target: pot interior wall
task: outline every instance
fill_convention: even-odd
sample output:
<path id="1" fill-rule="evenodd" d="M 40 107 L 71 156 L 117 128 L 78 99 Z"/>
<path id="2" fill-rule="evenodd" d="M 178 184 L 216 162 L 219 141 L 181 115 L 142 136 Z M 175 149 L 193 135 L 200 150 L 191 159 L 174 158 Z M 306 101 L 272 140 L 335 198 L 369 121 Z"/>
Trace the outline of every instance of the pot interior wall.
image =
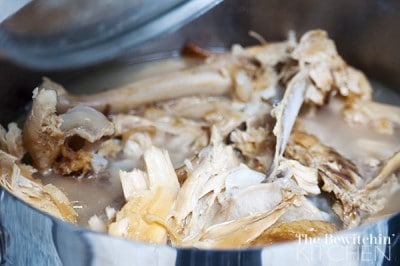
<path id="1" fill-rule="evenodd" d="M 156 57 L 164 57 L 170 55 L 172 51 L 179 50 L 186 41 L 190 40 L 202 46 L 214 48 L 225 48 L 235 43 L 246 45 L 254 44 L 258 42 L 247 34 L 249 30 L 255 31 L 269 40 L 281 40 L 285 38 L 289 30 L 293 30 L 299 35 L 309 29 L 320 28 L 327 30 L 331 38 L 335 40 L 340 54 L 351 64 L 365 71 L 368 76 L 383 83 L 388 87 L 396 89 L 400 87 L 400 54 L 397 50 L 400 45 L 400 32 L 397 27 L 400 23 L 400 18 L 397 14 L 400 9 L 400 1 L 386 0 L 367 1 L 359 0 L 349 1 L 341 0 L 337 1 L 333 0 L 320 1 L 316 0 L 292 1 L 269 0 L 265 1 L 249 0 L 250 1 L 231 0 L 225 1 L 210 12 L 175 32 L 161 36 L 121 58 L 95 66 L 79 69 L 43 73 L 39 70 L 27 69 L 13 64 L 4 59 L 0 59 L 0 124 L 5 124 L 16 119 L 24 110 L 31 97 L 31 91 L 40 81 L 42 76 L 48 76 L 61 84 L 65 84 L 83 77 L 89 73 L 100 68 L 106 68 L 113 64 L 127 63 L 131 64 Z"/>

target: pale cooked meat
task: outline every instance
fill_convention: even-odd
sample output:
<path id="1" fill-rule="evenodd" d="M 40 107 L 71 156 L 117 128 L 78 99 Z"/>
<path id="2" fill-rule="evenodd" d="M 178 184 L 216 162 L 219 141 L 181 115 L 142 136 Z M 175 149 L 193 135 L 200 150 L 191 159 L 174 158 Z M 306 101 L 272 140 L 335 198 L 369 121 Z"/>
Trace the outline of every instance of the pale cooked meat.
<path id="1" fill-rule="evenodd" d="M 204 228 L 208 223 L 211 218 L 209 214 L 213 211 L 213 204 L 215 203 L 217 196 L 221 193 L 224 188 L 225 179 L 230 171 L 236 168 L 240 163 L 239 159 L 235 154 L 232 147 L 224 145 L 216 128 L 212 131 L 211 144 L 200 152 L 197 160 L 190 171 L 177 196 L 176 203 L 171 213 L 174 226 L 176 231 L 181 232 L 184 237 L 190 239 L 196 237 Z"/>
<path id="2" fill-rule="evenodd" d="M 276 123 L 273 132 L 276 137 L 276 144 L 274 157 L 268 173 L 268 179 L 273 179 L 276 175 L 276 170 L 279 165 L 281 159 L 293 127 L 303 103 L 319 106 L 326 105 L 329 97 L 335 93 L 339 94 L 345 97 L 346 101 L 351 105 L 358 101 L 363 101 L 370 100 L 372 90 L 365 76 L 360 72 L 348 66 L 345 62 L 338 54 L 333 41 L 328 38 L 326 32 L 318 30 L 308 32 L 302 36 L 298 44 L 290 55 L 293 59 L 298 61 L 298 66 L 294 68 L 291 78 L 287 82 L 286 89 L 283 98 L 277 106 L 272 110 L 272 114 L 276 119 Z"/>
<path id="3" fill-rule="evenodd" d="M 275 83 L 275 77 L 273 69 L 266 67 L 271 67 L 278 63 L 287 59 L 290 42 L 283 42 L 279 45 L 273 44 L 267 44 L 263 47 L 249 48 L 249 52 L 244 49 L 244 52 L 238 51 L 243 49 L 234 49 L 232 53 L 219 54 L 215 54 L 209 57 L 204 64 L 194 68 L 184 69 L 173 73 L 169 73 L 130 84 L 122 87 L 91 95 L 71 95 L 64 91 L 59 93 L 59 101 L 56 109 L 64 112 L 68 109 L 78 104 L 83 104 L 94 108 L 100 111 L 105 111 L 113 113 L 124 112 L 134 109 L 145 104 L 188 96 L 199 96 L 203 95 L 214 96 L 229 94 L 232 90 L 237 92 L 238 99 L 245 101 L 250 99 L 253 92 L 268 87 L 271 83 Z M 273 55 L 271 53 L 276 51 L 279 52 Z M 267 52 L 267 56 L 262 54 Z"/>
<path id="4" fill-rule="evenodd" d="M 266 212 L 271 210 L 278 205 L 283 199 L 283 194 L 279 185 L 275 183 L 268 183 L 260 184 L 262 180 L 259 180 L 258 182 L 246 187 L 236 188 L 237 192 L 232 187 L 231 189 L 225 188 L 233 195 L 225 195 L 226 198 L 220 197 L 221 210 L 218 214 L 219 217 L 213 218 L 220 222 L 234 220 L 248 216 L 254 213 Z M 244 172 L 237 178 L 244 179 L 248 173 Z"/>
<path id="5" fill-rule="evenodd" d="M 208 67 L 201 67 L 197 69 L 190 69 L 171 74 L 162 75 L 118 88 L 93 95 L 71 95 L 66 93 L 59 95 L 59 103 L 57 108 L 64 111 L 78 104 L 84 104 L 92 107 L 100 111 L 116 113 L 130 110 L 147 103 L 194 95 L 219 95 L 227 93 L 233 84 L 227 72 L 224 72 L 225 66 L 220 62 L 217 63 Z"/>
<path id="6" fill-rule="evenodd" d="M 371 100 L 372 89 L 368 81 L 361 72 L 347 65 L 345 61 L 338 55 L 334 42 L 329 39 L 326 32 L 321 30 L 314 30 L 306 33 L 302 36 L 299 43 L 294 50 L 292 54 L 293 58 L 299 61 L 299 68 L 307 71 L 309 77 L 313 82 L 313 86 L 310 86 L 306 94 L 306 102 L 310 102 L 319 106 L 325 105 L 328 97 L 335 92 L 347 98 L 346 100 L 352 102 L 358 100 Z"/>
<path id="7" fill-rule="evenodd" d="M 227 70 L 225 60 L 216 60 L 211 63 L 194 69 L 188 69 L 179 71 L 175 73 L 163 75 L 153 78 L 127 85 L 123 87 L 92 95 L 70 95 L 66 93 L 60 94 L 60 100 L 58 108 L 61 110 L 65 110 L 80 103 L 93 107 L 101 111 L 108 111 L 114 113 L 130 110 L 143 104 L 195 95 L 221 95 L 227 93 L 232 86 L 232 81 Z"/>
<path id="8" fill-rule="evenodd" d="M 23 146 L 22 133 L 21 129 L 19 129 L 18 125 L 15 123 L 10 123 L 8 126 L 8 130 L 7 130 L 0 125 L 0 150 L 2 150 L 18 158 L 22 158 L 25 153 L 25 150 Z"/>
<path id="9" fill-rule="evenodd" d="M 2 176 L 2 184 L 36 206 L 44 196 L 48 212 L 68 220 L 73 220 L 69 202 L 65 195 L 52 185 L 43 186 L 31 178 L 36 170 L 21 163 L 26 148 L 38 171 L 53 170 L 59 174 L 118 185 L 119 205 L 110 201 L 100 207 L 105 213 L 91 213 L 88 222 L 92 229 L 136 240 L 187 247 L 210 248 L 248 247 L 296 239 L 299 234 L 310 237 L 334 232 L 338 229 L 332 223 L 326 212 L 319 209 L 311 198 L 324 198 L 328 193 L 334 202 L 332 208 L 340 217 L 345 228 L 354 227 L 380 211 L 386 203 L 387 196 L 399 190 L 399 153 L 388 159 L 387 153 L 378 151 L 391 143 L 388 139 L 384 143 L 374 135 L 360 135 L 354 145 L 368 144 L 372 154 L 359 159 L 369 162 L 353 162 L 341 154 L 362 154 L 342 151 L 343 145 L 332 148 L 329 139 L 313 137 L 304 127 L 311 124 L 312 114 L 328 113 L 333 110 L 336 120 L 325 119 L 317 124 L 341 122 L 348 131 L 354 123 L 368 124 L 394 137 L 398 129 L 398 108 L 375 103 L 371 99 L 372 90 L 364 74 L 350 66 L 338 55 L 335 45 L 321 29 L 304 33 L 298 42 L 293 37 L 286 41 L 245 48 L 235 44 L 230 51 L 222 54 L 208 53 L 201 64 L 128 84 L 119 88 L 90 95 L 71 95 L 59 85 L 47 79 L 34 92 L 33 105 L 25 123 L 22 146 L 20 130 L 12 123 L 7 131 L 0 127 L 0 149 L 8 162 L 6 175 Z M 16 179 L 22 186 L 11 186 Z M 111 205 L 119 210 L 113 212 L 108 209 Z M 25 195 L 40 197 L 39 201 Z"/>
<path id="10" fill-rule="evenodd" d="M 395 128 L 400 128 L 400 108 L 396 106 L 385 104 L 369 101 L 362 101 L 350 106 L 344 110 L 344 115 L 347 122 L 351 123 L 370 125 L 379 132 L 387 134 L 393 134 Z"/>
<path id="11" fill-rule="evenodd" d="M 294 194 L 280 184 L 275 183 L 262 184 L 246 187 L 241 191 L 235 194 L 238 205 L 232 207 L 238 207 L 229 209 L 228 212 L 234 212 L 221 221 L 217 220 L 200 233 L 196 239 L 190 239 L 179 244 L 184 246 L 188 245 L 204 248 L 222 248 L 243 247 L 254 246 L 253 242 L 261 236 L 265 231 L 274 226 L 283 223 L 290 223 L 307 219 L 315 223 L 324 222 L 320 211 L 307 200 L 303 196 Z M 293 232 L 301 233 L 303 231 L 293 227 Z M 241 213 L 237 212 L 237 208 L 241 208 Z M 220 208 L 224 210 L 226 206 L 222 205 Z M 330 232 L 336 231 L 333 226 Z M 321 230 L 320 234 L 328 232 Z M 239 205 L 243 199 L 244 203 Z M 262 191 L 265 193 L 256 193 Z M 270 244 L 266 242 L 262 244 Z M 330 224 L 325 222 L 326 225 Z"/>
<path id="12" fill-rule="evenodd" d="M 283 201 L 269 212 L 263 213 L 258 213 L 234 220 L 228 221 L 211 226 L 201 235 L 199 241 L 192 245 L 203 248 L 221 248 L 244 247 L 249 246 L 251 242 L 255 239 L 265 230 L 271 226 L 286 212 L 286 208 L 290 205 L 292 198 L 286 199 L 288 200 Z"/>
<path id="13" fill-rule="evenodd" d="M 201 121 L 205 122 L 208 121 L 208 116 L 213 113 L 219 114 L 221 121 L 225 119 L 229 116 L 236 116 L 240 117 L 244 115 L 240 111 L 244 105 L 243 103 L 233 103 L 232 100 L 225 97 L 195 96 L 191 96 L 189 97 L 184 97 L 168 101 L 162 102 L 157 104 L 156 107 L 163 110 L 167 114 L 174 117 L 178 117 L 195 121 L 199 122 Z"/>
<path id="14" fill-rule="evenodd" d="M 173 243 L 182 246 L 194 246 L 202 248 L 225 248 L 230 247 L 247 246 L 263 231 L 275 223 L 282 215 L 288 211 L 287 207 L 295 203 L 297 196 L 289 191 L 283 188 L 278 184 L 271 183 L 267 184 L 260 184 L 264 177 L 262 173 L 256 172 L 242 165 L 213 176 L 209 180 L 201 191 L 200 195 L 207 193 L 196 202 L 195 212 L 191 213 L 187 222 L 183 229 L 180 225 L 176 229 L 175 217 L 178 209 L 172 212 L 174 234 Z M 205 164 L 193 168 L 194 172 L 204 168 Z M 215 195 L 218 190 L 222 191 L 217 195 Z M 187 232 L 188 226 L 191 231 Z M 189 181 L 189 178 L 184 184 Z"/>
<path id="15" fill-rule="evenodd" d="M 286 149 L 285 155 L 300 162 L 305 165 L 318 169 L 319 177 L 323 183 L 321 189 L 327 192 L 333 192 L 340 203 L 332 207 L 340 216 L 346 226 L 351 227 L 355 226 L 362 222 L 365 218 L 378 212 L 383 209 L 388 199 L 394 193 L 400 189 L 399 179 L 396 171 L 400 168 L 399 157 L 399 153 L 397 153 L 387 160 L 382 162 L 382 166 L 377 176 L 369 181 L 358 173 L 356 165 L 341 155 L 332 148 L 323 144 L 314 136 L 301 132 L 294 131 L 291 137 L 291 140 Z"/>
<path id="16" fill-rule="evenodd" d="M 244 158 L 244 162 L 251 168 L 262 172 L 266 172 L 271 163 L 275 144 L 275 137 L 272 133 L 272 131 L 274 120 L 270 114 L 272 106 L 264 103 L 262 100 L 253 100 L 247 104 L 245 108 L 243 108 L 244 118 L 241 124 L 238 125 L 235 129 L 231 130 L 228 136 L 228 140 L 231 145 L 240 152 Z M 273 89 L 270 88 L 265 91 L 270 91 Z M 261 99 L 264 95 L 266 94 L 262 94 Z"/>
<path id="17" fill-rule="evenodd" d="M 238 129 L 233 130 L 230 135 L 229 138 L 235 148 L 241 152 L 242 156 L 244 156 L 246 164 L 253 169 L 258 170 L 262 172 L 266 172 L 272 161 L 272 157 L 274 140 L 270 131 L 266 130 L 266 126 L 262 127 L 248 127 L 245 131 Z"/>
<path id="18" fill-rule="evenodd" d="M 94 142 L 105 136 L 110 135 L 114 133 L 114 127 L 103 114 L 89 107 L 79 105 L 60 115 L 56 114 L 57 96 L 57 91 L 40 87 L 34 91 L 32 108 L 25 122 L 23 136 L 24 144 L 36 167 L 42 171 L 50 168 L 62 152 L 62 148 L 68 138 L 74 136 L 78 136 L 90 142 Z M 47 86 L 46 80 L 42 86 Z M 81 158 L 78 155 L 76 159 Z"/>
<path id="19" fill-rule="evenodd" d="M 319 210 L 311 204 L 301 195 L 306 193 L 299 189 L 292 190 L 295 186 L 288 181 L 284 182 L 278 180 L 272 183 L 261 183 L 265 176 L 261 173 L 250 169 L 244 165 L 238 165 L 237 159 L 228 146 L 223 145 L 214 130 L 211 145 L 200 152 L 200 156 L 206 154 L 204 158 L 194 162 L 189 173 L 178 194 L 174 208 L 171 213 L 172 223 L 171 227 L 174 232 L 172 242 L 178 245 L 187 246 L 195 246 L 205 248 L 223 248 L 237 246 L 246 246 L 267 228 L 274 224 L 282 217 L 288 215 L 282 221 L 288 221 L 306 216 L 310 219 L 322 220 L 322 216 Z M 223 152 L 224 157 L 217 156 Z M 248 228 L 242 231 L 237 228 Z"/>
<path id="20" fill-rule="evenodd" d="M 328 171 L 337 174 L 339 178 L 337 182 L 344 186 L 353 186 L 360 188 L 363 184 L 362 179 L 358 173 L 356 166 L 352 162 L 341 155 L 332 148 L 320 142 L 319 139 L 312 135 L 301 131 L 294 131 L 291 136 L 290 141 L 285 151 L 285 156 L 292 159 L 295 159 L 304 165 L 318 169 L 322 168 L 323 171 Z"/>
<path id="21" fill-rule="evenodd" d="M 296 184 L 295 188 L 291 188 L 296 190 L 300 193 L 306 195 L 317 195 L 320 193 L 320 189 L 318 185 L 318 170 L 313 167 L 308 167 L 295 160 L 285 159 L 287 158 L 282 158 L 279 165 L 276 169 L 276 173 L 277 177 L 285 179 L 292 179 Z"/>
<path id="22" fill-rule="evenodd" d="M 292 205 L 287 208 L 287 212 L 280 218 L 280 221 L 288 221 L 306 218 L 316 220 L 323 220 L 321 212 L 308 200 L 303 196 L 301 191 L 292 190 L 293 186 L 290 182 L 283 182 L 280 180 L 270 183 L 262 183 L 263 175 L 259 172 L 254 171 L 242 166 L 236 170 L 231 172 L 226 179 L 225 190 L 218 198 L 219 211 L 213 216 L 213 222 L 218 223 L 229 220 L 234 220 L 248 216 L 257 213 L 264 213 L 270 211 L 291 195 L 296 195 L 296 200 L 294 200 Z M 233 178 L 239 179 L 233 182 L 241 183 L 241 186 L 232 186 Z"/>
<path id="23" fill-rule="evenodd" d="M 72 223 L 76 222 L 77 214 L 73 208 L 71 203 L 63 192 L 52 184 L 43 185 L 39 180 L 33 178 L 32 176 L 36 171 L 33 167 L 20 163 L 17 158 L 0 150 L 0 167 L 1 169 L 0 184 L 5 188 L 22 200 L 41 210 L 65 221 L 72 222 Z"/>
<path id="24" fill-rule="evenodd" d="M 301 71 L 292 78 L 288 85 L 282 100 L 272 111 L 272 115 L 275 117 L 276 121 L 273 132 L 276 137 L 276 145 L 273 160 L 269 170 L 268 177 L 269 180 L 274 179 L 277 175 L 276 171 L 278 168 L 291 133 L 293 127 L 301 107 L 305 99 L 305 93 L 310 83 L 307 79 L 305 71 Z"/>
<path id="25" fill-rule="evenodd" d="M 43 170 L 49 168 L 57 158 L 64 140 L 64 135 L 60 128 L 62 123 L 61 119 L 56 114 L 57 94 L 55 90 L 36 89 L 33 94 L 33 102 L 31 110 L 24 124 L 23 135 L 24 145 L 31 156 L 35 165 L 39 170 Z"/>
<path id="26" fill-rule="evenodd" d="M 353 197 L 357 190 L 361 189 L 364 184 L 362 179 L 355 165 L 350 161 L 342 156 L 335 150 L 321 143 L 316 137 L 303 132 L 295 132 L 292 133 L 290 142 L 287 147 L 285 153 L 287 157 L 298 161 L 304 165 L 318 170 L 318 173 L 323 183 L 321 190 L 328 192 L 332 192 L 341 203 L 334 209 L 342 219 L 346 226 L 356 226 L 361 222 L 360 203 Z"/>
<path id="27" fill-rule="evenodd" d="M 153 109 L 142 116 L 136 115 L 118 115 L 111 117 L 116 130 L 115 136 L 121 136 L 122 140 L 121 147 L 124 156 L 135 161 L 139 160 L 145 149 L 151 145 L 155 145 L 167 149 L 171 152 L 171 157 L 174 165 L 178 166 L 182 165 L 184 159 L 192 157 L 200 151 L 200 149 L 207 145 L 209 140 L 207 127 L 204 123 L 192 121 L 187 119 L 168 115 L 163 110 Z"/>

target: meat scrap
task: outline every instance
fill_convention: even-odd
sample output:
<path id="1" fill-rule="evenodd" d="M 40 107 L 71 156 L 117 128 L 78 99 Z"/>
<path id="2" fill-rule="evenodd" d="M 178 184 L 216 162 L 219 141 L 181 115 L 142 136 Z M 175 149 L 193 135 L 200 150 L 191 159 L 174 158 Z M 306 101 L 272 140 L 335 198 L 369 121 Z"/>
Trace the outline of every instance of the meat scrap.
<path id="1" fill-rule="evenodd" d="M 321 138 L 300 129 L 305 114 L 326 114 L 322 110 L 332 110 L 350 132 L 355 124 L 369 125 L 378 132 L 393 136 L 399 133 L 399 107 L 373 102 L 372 88 L 363 73 L 347 64 L 337 51 L 334 43 L 322 29 L 306 32 L 299 40 L 293 38 L 280 42 L 264 42 L 260 45 L 249 47 L 234 45 L 230 51 L 219 54 L 208 52 L 192 45 L 189 50 L 202 57 L 196 65 L 133 82 L 120 87 L 93 94 L 73 95 L 61 86 L 47 79 L 33 92 L 33 101 L 22 131 L 13 122 L 7 129 L 0 127 L 1 184 L 14 194 L 38 208 L 66 221 L 77 222 L 77 216 L 68 195 L 54 185 L 41 182 L 40 177 L 50 180 L 56 174 L 78 182 L 91 180 L 103 185 L 118 184 L 120 207 L 101 206 L 105 213 L 95 213 L 84 225 L 112 235 L 151 243 L 200 248 L 228 248 L 257 246 L 292 240 L 299 234 L 314 237 L 359 225 L 383 210 L 388 197 L 400 189 L 398 151 L 389 158 L 385 156 L 366 158 L 372 171 L 368 177 L 344 151 L 330 145 L 329 138 Z M 331 209 L 341 220 L 334 224 L 312 199 L 326 197 L 333 201 Z M 380 138 L 362 135 L 359 143 L 372 143 L 377 151 Z M 329 118 L 320 123 L 333 123 Z"/>

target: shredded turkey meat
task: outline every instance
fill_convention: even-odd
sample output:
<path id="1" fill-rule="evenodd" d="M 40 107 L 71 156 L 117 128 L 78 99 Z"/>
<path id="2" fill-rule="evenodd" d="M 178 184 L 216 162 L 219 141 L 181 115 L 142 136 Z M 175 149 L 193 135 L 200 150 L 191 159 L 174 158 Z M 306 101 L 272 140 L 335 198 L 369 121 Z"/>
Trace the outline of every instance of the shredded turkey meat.
<path id="1" fill-rule="evenodd" d="M 382 139 L 400 134 L 399 107 L 372 101 L 372 88 L 363 73 L 350 66 L 338 55 L 334 42 L 321 30 L 313 30 L 304 34 L 298 41 L 294 37 L 286 41 L 244 48 L 235 44 L 229 52 L 215 55 L 192 44 L 185 51 L 193 51 L 204 60 L 196 66 L 152 77 L 96 94 L 72 95 L 60 85 L 46 78 L 33 92 L 33 102 L 21 131 L 16 123 L 8 124 L 8 129 L 0 127 L 1 186 L 33 206 L 59 218 L 116 236 L 159 244 L 204 248 L 224 248 L 258 246 L 296 239 L 299 234 L 315 237 L 360 225 L 384 209 L 390 196 L 399 191 L 400 143 L 388 144 Z M 80 210 L 92 207 L 74 198 L 69 192 L 83 189 L 89 183 L 120 188 L 100 211 L 92 212 L 91 219 L 79 220 Z M 310 119 L 315 119 L 320 127 L 329 127 L 333 123 L 344 123 L 343 131 L 351 132 L 356 127 L 361 128 L 357 142 L 364 158 L 354 157 L 355 152 L 335 144 L 336 132 L 310 129 Z M 313 200 L 314 196 L 330 198 L 332 212 L 341 222 L 335 223 Z M 51 184 L 61 177 L 76 184 L 73 190 Z M 332 112 L 331 119 L 317 119 L 324 112 Z"/>

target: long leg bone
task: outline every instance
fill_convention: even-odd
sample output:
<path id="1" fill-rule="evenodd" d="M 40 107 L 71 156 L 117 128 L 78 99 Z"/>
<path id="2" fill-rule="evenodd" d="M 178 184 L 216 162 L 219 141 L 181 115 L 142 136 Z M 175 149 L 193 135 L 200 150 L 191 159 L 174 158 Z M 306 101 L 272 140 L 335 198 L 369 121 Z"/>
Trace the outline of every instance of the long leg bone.
<path id="1" fill-rule="evenodd" d="M 400 152 L 398 152 L 388 160 L 381 170 L 377 177 L 373 179 L 372 181 L 365 186 L 365 190 L 371 190 L 375 189 L 379 187 L 386 181 L 387 181 L 388 177 L 395 172 L 400 169 Z"/>
<path id="2" fill-rule="evenodd" d="M 362 208 L 372 215 L 376 214 L 382 210 L 386 206 L 388 201 L 393 194 L 399 192 L 400 186 L 399 174 L 400 166 L 400 152 L 398 152 L 387 160 L 376 177 L 367 184 L 365 186 L 362 190 L 357 192 L 355 196 L 361 203 Z"/>
<path id="3" fill-rule="evenodd" d="M 165 74 L 140 81 L 134 82 L 125 86 L 95 94 L 85 95 L 72 95 L 68 93 L 55 84 L 47 83 L 50 87 L 57 87 L 59 94 L 57 109 L 61 113 L 78 104 L 84 104 L 103 112 L 106 111 L 113 113 L 126 111 L 141 105 L 158 101 L 162 101 L 186 96 L 207 95 L 213 96 L 227 94 L 236 86 L 238 73 L 245 74 L 253 83 L 257 83 L 257 79 L 263 77 L 262 73 L 266 67 L 271 67 L 288 59 L 291 43 L 287 41 L 284 42 L 268 44 L 261 46 L 235 49 L 231 52 L 212 56 L 207 60 L 205 64 L 192 68 Z"/>
<path id="4" fill-rule="evenodd" d="M 217 66 L 201 67 L 181 71 L 171 74 L 167 74 L 136 82 L 127 85 L 116 89 L 110 90 L 95 94 L 85 95 L 73 95 L 66 93 L 59 95 L 57 109 L 58 111 L 63 112 L 72 107 L 78 104 L 82 104 L 87 105 L 101 111 L 106 111 L 115 113 L 129 110 L 144 104 L 186 96 L 197 95 L 221 95 L 227 93 L 231 89 L 232 83 L 229 73 L 223 71 L 223 66 L 215 65 Z"/>

